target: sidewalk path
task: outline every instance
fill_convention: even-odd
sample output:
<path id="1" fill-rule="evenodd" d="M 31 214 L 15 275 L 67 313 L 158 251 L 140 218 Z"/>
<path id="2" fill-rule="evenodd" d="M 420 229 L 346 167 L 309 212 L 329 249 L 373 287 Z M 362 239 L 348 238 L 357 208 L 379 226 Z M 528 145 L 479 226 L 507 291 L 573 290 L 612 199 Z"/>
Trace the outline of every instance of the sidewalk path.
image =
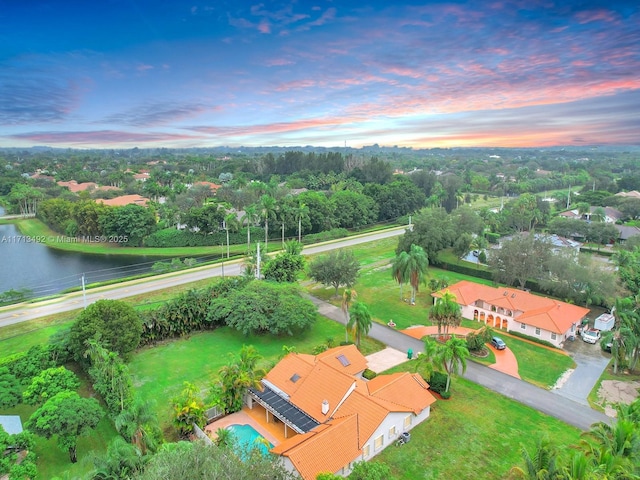
<path id="1" fill-rule="evenodd" d="M 598 422 L 603 422 L 610 424 L 612 420 L 604 414 L 572 400 L 543 389 L 503 373 L 469 361 L 464 377 L 471 381 L 567 423 L 583 430 L 588 430 L 591 425 Z M 406 352 L 410 348 L 416 353 L 423 350 L 423 342 L 384 325 L 374 322 L 370 331 L 369 336 L 401 352 Z M 320 314 L 344 325 L 346 323 L 341 309 L 313 296 L 307 296 L 317 306 Z"/>
<path id="2" fill-rule="evenodd" d="M 495 356 L 496 362 L 488 367 L 520 379 L 518 371 L 518 363 L 516 358 L 512 351 L 508 348 L 501 351 L 497 350 L 491 346 L 487 345 L 493 352 Z M 403 333 L 419 340 L 428 335 L 436 335 L 438 330 L 437 326 L 415 326 L 401 331 Z M 465 336 L 469 333 L 475 330 L 465 327 L 456 327 L 449 330 L 449 333 L 457 335 Z"/>

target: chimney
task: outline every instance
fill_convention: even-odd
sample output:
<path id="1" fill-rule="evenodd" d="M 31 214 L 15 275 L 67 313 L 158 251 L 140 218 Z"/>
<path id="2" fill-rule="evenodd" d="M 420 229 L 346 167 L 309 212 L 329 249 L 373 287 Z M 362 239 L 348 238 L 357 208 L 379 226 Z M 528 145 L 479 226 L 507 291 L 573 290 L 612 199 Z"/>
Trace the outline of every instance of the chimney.
<path id="1" fill-rule="evenodd" d="M 327 415 L 329 411 L 329 403 L 327 400 L 323 400 L 321 410 L 323 415 Z"/>

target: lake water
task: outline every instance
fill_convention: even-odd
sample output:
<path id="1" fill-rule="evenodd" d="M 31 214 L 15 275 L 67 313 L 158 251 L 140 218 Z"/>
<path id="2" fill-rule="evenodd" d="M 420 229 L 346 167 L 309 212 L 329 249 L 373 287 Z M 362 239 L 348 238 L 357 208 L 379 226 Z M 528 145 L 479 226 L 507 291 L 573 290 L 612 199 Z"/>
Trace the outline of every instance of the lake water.
<path id="1" fill-rule="evenodd" d="M 0 225 L 0 293 L 13 289 L 29 289 L 38 297 L 54 294 L 69 288 L 81 286 L 81 277 L 85 274 L 85 284 L 125 277 L 149 272 L 154 262 L 158 261 L 158 257 L 110 255 L 94 255 L 56 250 L 39 243 L 27 243 L 14 224 Z"/>

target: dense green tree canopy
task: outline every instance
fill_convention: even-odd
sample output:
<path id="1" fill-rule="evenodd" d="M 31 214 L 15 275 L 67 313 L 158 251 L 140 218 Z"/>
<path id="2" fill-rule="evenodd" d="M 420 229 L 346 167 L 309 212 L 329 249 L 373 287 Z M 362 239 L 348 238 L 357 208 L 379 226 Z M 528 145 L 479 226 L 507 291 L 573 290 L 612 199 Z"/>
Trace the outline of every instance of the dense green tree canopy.
<path id="1" fill-rule="evenodd" d="M 442 208 L 424 208 L 414 217 L 412 229 L 407 231 L 399 240 L 396 253 L 403 251 L 409 252 L 412 244 L 422 247 L 431 263 L 437 263 L 438 252 L 443 249 L 450 247 L 461 232 L 454 224 L 450 215 Z"/>
<path id="2" fill-rule="evenodd" d="M 495 280 L 513 286 L 517 284 L 520 288 L 524 288 L 527 280 L 541 277 L 543 266 L 549 259 L 551 255 L 551 244 L 543 237 L 538 237 L 532 234 L 519 234 L 501 242 L 501 248 L 492 250 L 491 254 L 488 259 L 489 264 L 493 271 Z"/>
<path id="3" fill-rule="evenodd" d="M 28 404 L 33 405 L 44 403 L 50 398 L 63 391 L 74 390 L 78 388 L 80 384 L 79 380 L 76 374 L 62 366 L 55 368 L 51 368 L 44 370 L 32 379 L 31 384 L 24 390 L 23 395 L 24 402 Z"/>
<path id="4" fill-rule="evenodd" d="M 335 227 L 352 228 L 371 224 L 378 220 L 378 206 L 371 197 L 364 194 L 348 190 L 344 190 L 335 193 L 331 196 L 330 201 L 334 213 Z"/>
<path id="5" fill-rule="evenodd" d="M 144 473 L 133 478 L 144 480 L 187 479 L 194 480 L 296 480 L 298 476 L 286 470 L 282 465 L 277 456 L 265 455 L 260 451 L 256 449 L 250 452 L 244 452 L 240 449 L 223 448 L 198 442 L 166 443 L 153 457 L 145 469 Z"/>
<path id="6" fill-rule="evenodd" d="M 319 257 L 310 263 L 309 274 L 312 279 L 325 285 L 332 285 L 335 289 L 335 295 L 338 296 L 338 288 L 341 286 L 351 287 L 356 281 L 360 267 L 359 263 L 351 250 L 340 249 L 332 251 L 325 255 Z"/>
<path id="7" fill-rule="evenodd" d="M 57 435 L 57 441 L 60 448 L 68 451 L 72 463 L 77 462 L 76 449 L 78 437 L 88 434 L 91 429 L 95 428 L 104 414 L 97 400 L 90 398 L 80 397 L 76 392 L 68 391 L 63 391 L 51 398 L 31 415 L 26 425 L 29 430 L 37 435 L 42 436 L 48 439 Z"/>
<path id="8" fill-rule="evenodd" d="M 0 367 L 0 409 L 12 408 L 22 401 L 22 396 L 20 384 L 17 378 L 11 373 L 7 367 Z"/>
<path id="9" fill-rule="evenodd" d="M 141 246 L 144 238 L 156 229 L 155 209 L 134 204 L 130 204 L 121 207 L 117 207 L 111 210 L 103 218 L 101 224 L 103 231 L 106 236 L 115 237 L 117 243 L 124 243 L 131 244 L 135 246 Z"/>
<path id="10" fill-rule="evenodd" d="M 293 335 L 308 329 L 316 319 L 316 308 L 310 301 L 301 297 L 299 289 L 296 284 L 276 283 L 254 280 L 243 288 L 231 291 L 226 296 L 217 298 L 212 301 L 208 316 L 210 320 L 216 322 L 223 320 L 231 327 L 240 331 L 245 335 L 268 333 L 275 335 Z"/>
<path id="11" fill-rule="evenodd" d="M 82 311 L 71 328 L 69 335 L 69 347 L 77 361 L 84 361 L 86 351 L 88 346 L 87 341 L 93 339 L 98 340 L 102 346 L 108 350 L 118 353 L 125 359 L 139 345 L 142 329 L 142 323 L 138 314 L 129 304 L 116 300 L 99 300 Z"/>

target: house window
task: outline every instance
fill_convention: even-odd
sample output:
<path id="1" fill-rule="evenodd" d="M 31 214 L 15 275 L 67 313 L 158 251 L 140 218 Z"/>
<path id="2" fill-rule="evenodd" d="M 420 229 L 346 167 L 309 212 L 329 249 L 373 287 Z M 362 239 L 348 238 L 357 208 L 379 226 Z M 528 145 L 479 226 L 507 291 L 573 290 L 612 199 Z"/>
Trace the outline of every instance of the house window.
<path id="1" fill-rule="evenodd" d="M 526 324 L 522 323 L 521 322 L 520 327 L 522 330 L 526 330 Z"/>
<path id="2" fill-rule="evenodd" d="M 393 426 L 389 429 L 389 437 L 390 439 L 394 439 L 396 436 L 396 428 L 397 427 Z"/>
<path id="3" fill-rule="evenodd" d="M 556 340 L 557 338 L 557 334 L 555 333 L 551 333 L 551 340 Z"/>
<path id="4" fill-rule="evenodd" d="M 379 435 L 374 441 L 374 448 L 376 451 L 381 449 L 384 444 L 384 435 Z"/>
<path id="5" fill-rule="evenodd" d="M 410 427 L 412 423 L 412 419 L 411 415 L 409 415 L 405 417 L 404 422 L 404 429 L 408 429 Z"/>
<path id="6" fill-rule="evenodd" d="M 492 305 L 491 307 L 491 311 L 494 312 L 498 311 L 497 310 L 497 309 L 496 307 Z"/>
<path id="7" fill-rule="evenodd" d="M 506 312 L 508 316 L 513 316 L 512 311 L 508 310 L 506 311 L 508 312 Z"/>
<path id="8" fill-rule="evenodd" d="M 364 458 L 368 458 L 370 455 L 370 444 L 366 444 L 363 450 L 363 454 Z"/>
<path id="9" fill-rule="evenodd" d="M 536 327 L 535 332 L 535 334 L 539 336 L 541 332 L 540 328 L 538 327 Z"/>

